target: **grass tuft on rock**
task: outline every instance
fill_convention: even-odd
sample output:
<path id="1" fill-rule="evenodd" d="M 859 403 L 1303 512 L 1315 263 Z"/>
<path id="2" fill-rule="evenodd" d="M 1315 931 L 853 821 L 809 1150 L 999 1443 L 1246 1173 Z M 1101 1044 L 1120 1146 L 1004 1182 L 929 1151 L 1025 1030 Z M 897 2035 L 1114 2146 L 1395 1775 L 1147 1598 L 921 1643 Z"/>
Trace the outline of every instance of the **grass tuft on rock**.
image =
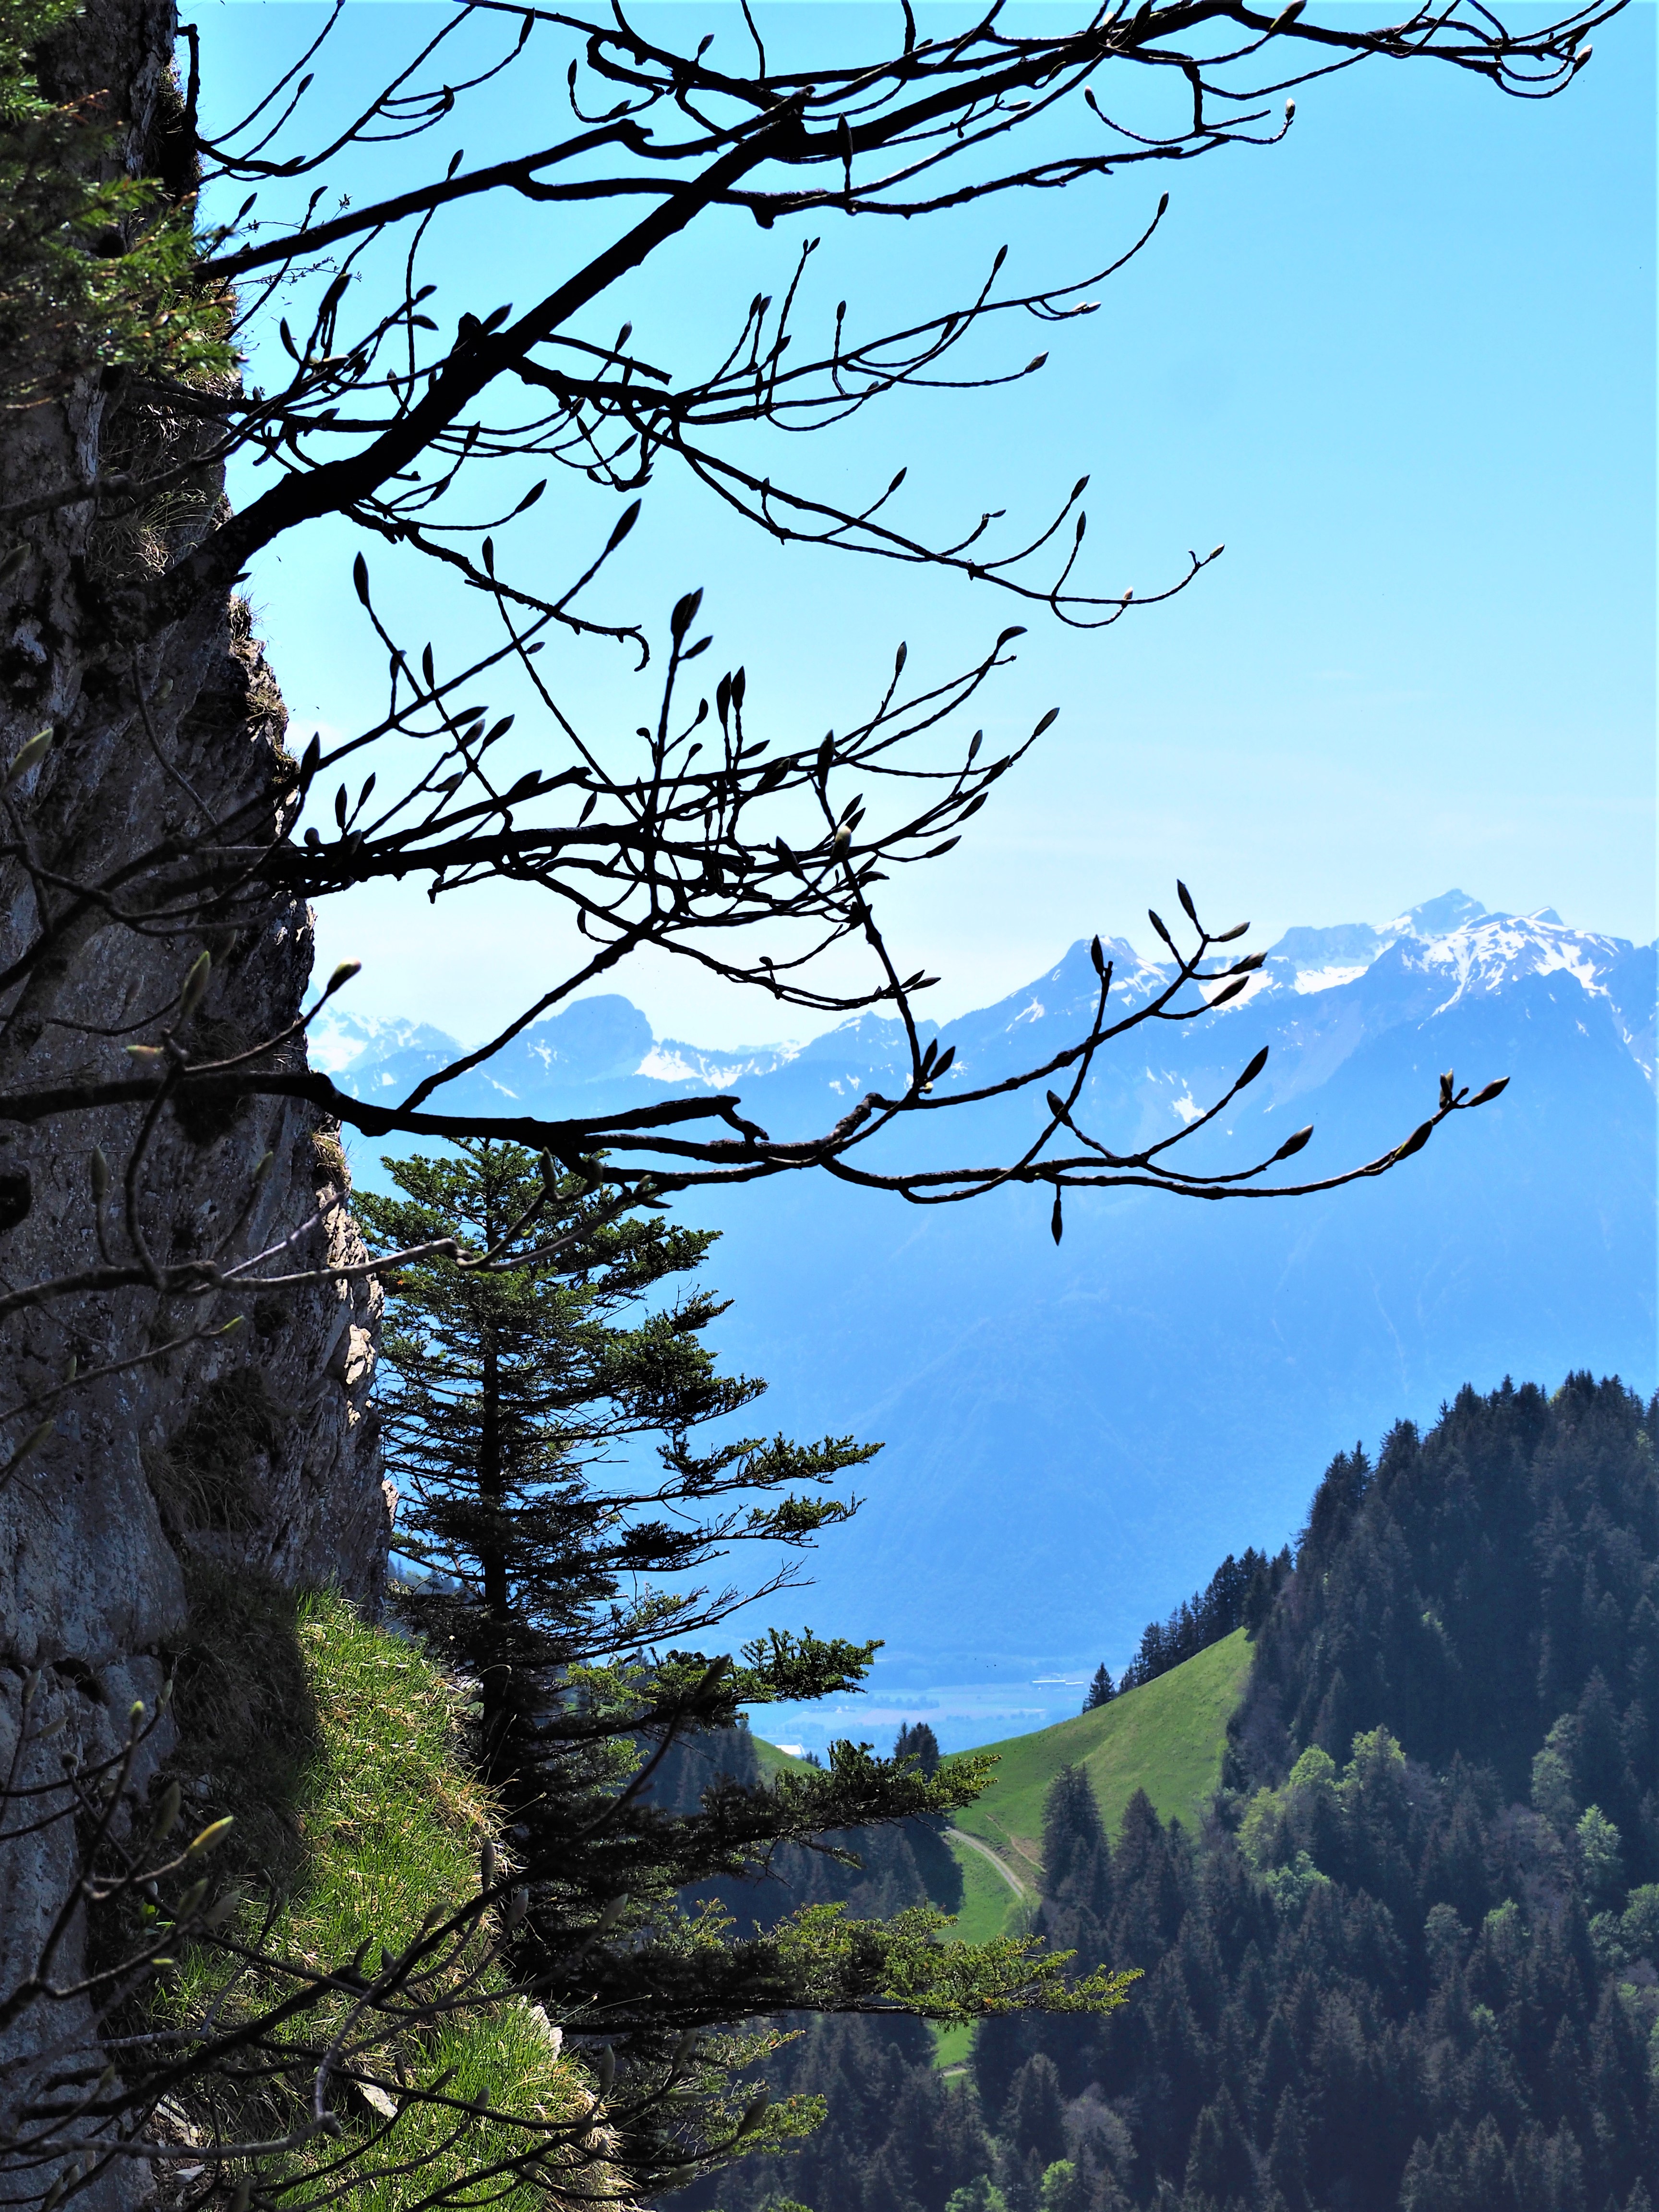
<path id="1" fill-rule="evenodd" d="M 240 1887 L 243 1901 L 225 1934 L 306 1969 L 340 1966 L 368 1944 L 370 1960 L 410 1941 L 428 1917 L 453 1912 L 477 1893 L 479 1851 L 495 1810 L 461 1758 L 457 1690 L 415 1642 L 364 1621 L 336 1591 L 302 1593 L 193 1564 L 194 1638 L 179 1668 L 178 1771 L 193 1826 L 229 1814 L 236 1822 L 213 1866 Z M 561 2052 L 541 2014 L 503 1991 L 501 1971 L 486 1966 L 479 1987 L 489 2001 L 462 2009 L 375 2057 L 378 2099 L 344 2085 L 332 2100 L 343 2134 L 289 2155 L 280 2177 L 284 2203 L 320 2202 L 337 2191 L 344 2160 L 356 2169 L 349 2193 L 358 2212 L 403 2212 L 433 2202 L 551 2212 L 565 2203 L 631 2201 L 614 2170 L 590 2163 L 572 2172 L 568 2194 L 550 2171 L 534 2186 L 489 2168 L 522 2151 L 526 2134 L 505 2123 L 512 2114 L 571 2120 L 587 2114 L 593 2090 L 581 2063 Z M 191 2113 L 195 2126 L 223 2135 L 279 2134 L 299 2115 L 305 2076 L 283 2089 L 251 2070 L 247 2087 L 225 2082 L 214 2111 Z M 205 1946 L 184 1951 L 157 2007 L 173 2023 L 203 2016 L 228 1981 L 227 1954 Z M 485 2096 L 503 2120 L 465 2120 L 399 2098 L 396 2065 L 415 2083 L 454 2069 L 446 2094 L 464 2100 Z M 233 1987 L 227 2013 L 246 2016 L 295 1985 L 276 1969 L 257 1972 Z M 344 2003 L 334 1998 L 283 2032 L 295 2057 L 327 2042 Z M 258 2187 L 264 2197 L 280 2178 L 265 2169 Z"/>

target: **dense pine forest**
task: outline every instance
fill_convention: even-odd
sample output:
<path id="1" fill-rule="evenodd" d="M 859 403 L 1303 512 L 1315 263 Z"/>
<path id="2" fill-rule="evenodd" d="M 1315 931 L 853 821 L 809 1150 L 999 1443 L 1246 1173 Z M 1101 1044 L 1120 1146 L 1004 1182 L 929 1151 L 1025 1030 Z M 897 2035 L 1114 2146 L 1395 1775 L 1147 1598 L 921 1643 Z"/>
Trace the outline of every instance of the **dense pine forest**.
<path id="1" fill-rule="evenodd" d="M 1650 2212 L 1659 2194 L 1659 1510 L 1651 1406 L 1617 1383 L 1576 1374 L 1553 1396 L 1532 1385 L 1460 1396 L 1426 1435 L 1402 1423 L 1378 1452 L 1339 1455 L 1319 1485 L 1290 1571 L 1255 1577 L 1254 1668 L 1230 1735 L 1222 1787 L 1199 1827 L 1162 1822 L 1142 1794 L 1109 1839 L 1085 1776 L 1063 1769 L 1047 1799 L 1039 1923 L 1054 1943 L 1143 1974 L 1128 2006 L 1105 2021 L 1006 2017 L 980 2027 L 966 2069 L 939 2069 L 925 2027 L 880 2017 L 814 2021 L 769 2065 L 775 2087 L 821 2093 L 830 2117 L 798 2152 L 739 2166 L 680 2201 L 744 2212 Z M 917 1824 L 874 1844 L 860 1877 L 823 1861 L 780 1869 L 781 1893 L 799 1882 L 862 1913 L 949 1892 L 941 1839 Z"/>

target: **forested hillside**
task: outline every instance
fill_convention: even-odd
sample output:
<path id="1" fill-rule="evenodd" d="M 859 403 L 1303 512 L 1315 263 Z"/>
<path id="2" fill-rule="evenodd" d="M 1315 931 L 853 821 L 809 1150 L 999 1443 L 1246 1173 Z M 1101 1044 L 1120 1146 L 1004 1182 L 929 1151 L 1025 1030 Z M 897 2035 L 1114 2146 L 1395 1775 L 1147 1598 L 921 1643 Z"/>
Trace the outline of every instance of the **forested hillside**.
<path id="1" fill-rule="evenodd" d="M 1319 1486 L 1289 1574 L 1256 1634 L 1255 1663 L 1231 1733 L 1223 1788 L 1200 1824 L 1167 1823 L 1137 1794 L 1109 1837 L 1085 1771 L 1062 1768 L 1045 1805 L 1040 1922 L 1055 1942 L 1144 1973 L 1129 2006 L 1106 2022 L 1003 2020 L 980 2027 L 965 2076 L 940 2075 L 919 2029 L 869 2020 L 815 2024 L 774 2072 L 831 2099 L 830 2124 L 797 2154 L 728 2172 L 693 2201 L 739 2212 L 801 2203 L 825 2212 L 1650 2212 L 1659 2144 L 1659 1512 L 1652 1405 L 1581 1374 L 1552 1397 L 1533 1386 L 1462 1395 L 1428 1434 L 1398 1426 L 1372 1462 L 1362 1450 L 1339 1455 Z"/>

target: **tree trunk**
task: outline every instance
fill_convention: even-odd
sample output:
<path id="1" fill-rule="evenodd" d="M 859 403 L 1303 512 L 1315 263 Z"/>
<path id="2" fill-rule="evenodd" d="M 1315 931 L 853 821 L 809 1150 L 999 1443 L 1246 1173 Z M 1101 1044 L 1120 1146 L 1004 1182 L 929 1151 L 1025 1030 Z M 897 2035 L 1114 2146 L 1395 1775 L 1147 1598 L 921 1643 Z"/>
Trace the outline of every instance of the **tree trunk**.
<path id="1" fill-rule="evenodd" d="M 493 1322 L 486 1319 L 483 1327 L 481 1416 L 477 1478 L 480 1499 L 486 1508 L 499 1510 L 506 1500 L 501 1425 L 500 1361 Z M 512 1669 L 504 1656 L 483 1668 L 481 1677 L 482 1733 L 487 1777 L 498 1788 L 507 1782 L 512 1764 L 507 1742 L 512 1701 Z M 484 1538 L 479 1553 L 485 1612 L 499 1631 L 511 1623 L 506 1551 L 501 1541 Z M 486 1230 L 486 1246 L 493 1240 L 494 1230 Z"/>

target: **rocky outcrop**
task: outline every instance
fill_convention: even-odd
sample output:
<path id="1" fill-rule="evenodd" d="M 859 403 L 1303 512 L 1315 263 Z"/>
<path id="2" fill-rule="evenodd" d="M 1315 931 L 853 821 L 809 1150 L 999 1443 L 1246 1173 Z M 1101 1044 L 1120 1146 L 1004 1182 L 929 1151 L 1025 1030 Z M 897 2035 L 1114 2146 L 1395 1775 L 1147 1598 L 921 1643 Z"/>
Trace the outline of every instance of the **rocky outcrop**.
<path id="1" fill-rule="evenodd" d="M 295 1583 L 329 1580 L 372 1606 L 383 1577 L 389 1520 L 369 1402 L 378 1298 L 361 1280 L 170 1303 L 142 1288 L 45 1301 L 0 1323 L 0 1466 L 40 1417 L 39 1397 L 75 1373 L 86 1379 L 52 1400 L 54 1435 L 0 1482 L 0 1776 L 12 1765 L 26 1686 L 33 1696 L 16 1780 L 31 1787 L 61 1776 L 64 1753 L 94 1763 L 117 1747 L 135 1698 L 151 1710 L 191 1630 L 185 1589 L 194 1557 Z M 208 936 L 174 930 L 141 878 L 123 891 L 124 918 L 69 890 L 174 832 L 186 837 L 241 807 L 262 836 L 283 829 L 295 778 L 281 699 L 243 604 L 220 596 L 136 641 L 112 614 L 124 592 L 187 550 L 223 495 L 206 469 L 152 513 L 104 520 L 87 500 L 1 527 L 0 764 L 46 726 L 56 734 L 42 764 L 12 784 L 0 876 L 0 969 L 11 969 L 51 921 L 52 947 L 0 996 L 0 1090 L 27 1090 L 131 1073 L 126 1043 L 149 1036 L 206 943 L 212 984 L 182 1039 L 198 1057 L 246 1049 L 286 1028 L 301 1007 L 313 960 L 307 910 L 277 894 Z M 226 1236 L 244 1253 L 283 1246 L 279 1273 L 360 1257 L 338 1134 L 303 1103 L 252 1101 L 230 1112 L 163 1113 L 133 1177 L 137 1221 L 158 1258 L 199 1255 Z M 97 1266 L 100 1243 L 90 1164 L 95 1146 L 110 1163 L 114 1210 L 141 1131 L 137 1108 L 0 1127 L 0 1275 L 10 1288 Z M 201 425 L 136 402 L 117 378 L 0 416 L 0 500 L 19 503 L 146 453 L 191 459 Z M 99 89 L 130 123 L 129 158 L 155 169 L 175 159 L 179 96 L 171 76 L 173 9 L 153 0 L 93 0 L 53 59 L 59 97 Z M 27 1972 L 70 1880 L 75 1831 L 62 1822 L 0 1847 L 0 2003 Z M 0 2030 L 0 2069 L 45 2037 L 38 2007 Z M 0 2130 L 21 2091 L 15 2071 L 0 2070 Z M 152 1771 L 169 1744 L 164 1719 L 141 1763 Z M 69 2006 L 51 2028 L 72 2039 L 86 2012 Z"/>

